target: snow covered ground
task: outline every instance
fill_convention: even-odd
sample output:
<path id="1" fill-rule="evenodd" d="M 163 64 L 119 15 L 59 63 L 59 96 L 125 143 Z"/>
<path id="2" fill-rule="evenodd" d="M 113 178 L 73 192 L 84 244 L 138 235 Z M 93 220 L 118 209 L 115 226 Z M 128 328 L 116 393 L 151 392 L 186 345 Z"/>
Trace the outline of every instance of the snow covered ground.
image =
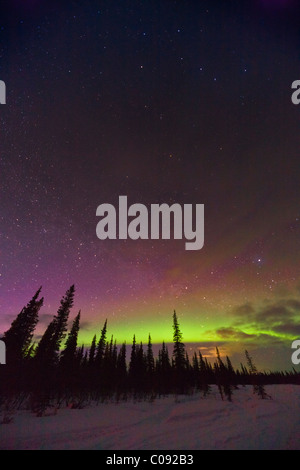
<path id="1" fill-rule="evenodd" d="M 154 403 L 142 402 L 129 402 L 117 404 L 102 404 L 80 410 L 72 409 L 60 409 L 55 416 L 38 417 L 28 412 L 19 411 L 13 414 L 13 422 L 0 425 L 0 449 L 55 449 L 158 450 L 233 449 L 300 449 L 300 386 L 288 385 L 273 385 L 266 387 L 266 392 L 272 396 L 273 400 L 262 400 L 253 395 L 250 385 L 235 391 L 232 403 L 222 401 L 215 388 L 211 395 L 204 399 L 198 395 L 177 397 L 168 397 L 155 400 Z"/>

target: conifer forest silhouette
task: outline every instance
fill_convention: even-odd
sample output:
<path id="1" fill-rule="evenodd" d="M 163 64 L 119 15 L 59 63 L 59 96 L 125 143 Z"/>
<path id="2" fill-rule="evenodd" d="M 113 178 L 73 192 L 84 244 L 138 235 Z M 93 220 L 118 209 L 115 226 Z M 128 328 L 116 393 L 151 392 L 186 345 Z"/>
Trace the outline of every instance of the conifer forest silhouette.
<path id="1" fill-rule="evenodd" d="M 135 335 L 131 345 L 118 345 L 114 338 L 107 339 L 107 319 L 98 335 L 94 335 L 90 347 L 78 346 L 81 312 L 76 315 L 69 332 L 67 327 L 74 300 L 75 288 L 73 284 L 62 298 L 58 310 L 38 342 L 34 341 L 34 334 L 39 318 L 39 312 L 44 302 L 40 288 L 17 316 L 2 338 L 6 347 L 6 364 L 0 366 L 0 409 L 10 409 L 27 408 L 42 416 L 46 408 L 53 405 L 80 408 L 89 403 L 99 403 L 108 401 L 141 400 L 153 401 L 161 396 L 199 393 L 200 398 L 208 397 L 213 386 L 217 387 L 222 400 L 233 401 L 234 391 L 246 385 L 251 385 L 254 393 L 262 399 L 271 399 L 264 388 L 268 384 L 300 384 L 300 374 L 294 369 L 290 371 L 258 372 L 249 351 L 245 351 L 245 364 L 241 363 L 235 370 L 229 357 L 222 357 L 217 347 L 214 362 L 209 362 L 199 349 L 190 359 L 186 350 L 176 311 L 173 312 L 172 322 L 173 332 L 173 347 L 170 353 L 167 345 L 163 342 L 155 358 L 150 334 L 146 345 L 136 342 Z"/>

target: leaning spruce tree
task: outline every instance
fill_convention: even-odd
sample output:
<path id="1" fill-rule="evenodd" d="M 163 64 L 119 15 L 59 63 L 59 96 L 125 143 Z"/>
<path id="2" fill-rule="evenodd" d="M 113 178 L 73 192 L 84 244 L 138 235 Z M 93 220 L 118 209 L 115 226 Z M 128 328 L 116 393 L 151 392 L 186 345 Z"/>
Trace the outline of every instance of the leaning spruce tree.
<path id="1" fill-rule="evenodd" d="M 257 369 L 254 363 L 252 358 L 247 350 L 245 350 L 245 354 L 250 375 L 252 377 L 253 393 L 257 395 L 262 399 L 271 399 L 271 396 L 266 393 L 264 386 L 261 382 Z"/>
<path id="2" fill-rule="evenodd" d="M 66 341 L 65 348 L 62 353 L 61 356 L 60 361 L 62 366 L 67 367 L 71 367 L 76 359 L 77 345 L 78 336 L 80 325 L 80 318 L 81 312 L 79 311 L 73 322 L 73 324 L 70 332 L 68 336 Z"/>
<path id="3" fill-rule="evenodd" d="M 8 364 L 13 364 L 22 360 L 28 353 L 31 347 L 31 343 L 36 325 L 38 321 L 38 314 L 40 309 L 43 304 L 44 299 L 37 300 L 41 291 L 41 286 L 29 302 L 26 307 L 25 306 L 14 321 L 13 321 L 9 330 L 5 332 L 3 337 L 7 350 L 7 360 Z"/>
<path id="4" fill-rule="evenodd" d="M 73 284 L 67 291 L 64 297 L 62 298 L 60 306 L 56 315 L 48 326 L 37 347 L 35 358 L 42 365 L 54 365 L 58 360 L 58 356 L 61 344 L 66 335 L 68 318 L 69 318 L 70 311 L 73 305 L 75 289 Z"/>

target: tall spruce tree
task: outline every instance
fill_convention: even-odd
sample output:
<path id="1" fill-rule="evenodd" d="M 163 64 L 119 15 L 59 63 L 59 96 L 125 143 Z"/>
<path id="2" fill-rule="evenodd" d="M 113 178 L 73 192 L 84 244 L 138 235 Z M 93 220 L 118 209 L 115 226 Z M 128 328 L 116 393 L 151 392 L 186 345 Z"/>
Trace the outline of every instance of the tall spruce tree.
<path id="1" fill-rule="evenodd" d="M 61 344 L 66 335 L 67 329 L 67 325 L 70 312 L 73 305 L 74 299 L 75 287 L 73 284 L 62 299 L 60 307 L 56 316 L 55 317 L 55 331 L 53 339 L 55 350 L 57 352 L 59 351 Z"/>
<path id="2" fill-rule="evenodd" d="M 181 333 L 177 317 L 176 311 L 174 309 L 173 318 L 173 344 L 174 342 L 173 355 L 174 367 L 176 371 L 182 371 L 185 369 L 186 365 L 186 359 L 185 346 L 182 341 L 182 333 Z"/>
<path id="3" fill-rule="evenodd" d="M 271 399 L 271 396 L 266 393 L 264 386 L 261 381 L 261 377 L 259 375 L 256 367 L 254 363 L 252 358 L 247 350 L 245 350 L 245 354 L 249 370 L 250 375 L 252 379 L 253 391 L 253 393 L 257 395 L 262 399 L 267 399 L 267 398 Z"/>
<path id="4" fill-rule="evenodd" d="M 75 289 L 73 284 L 67 291 L 65 295 L 62 299 L 57 313 L 51 322 L 48 326 L 37 347 L 35 356 L 37 361 L 42 365 L 54 365 L 57 363 L 59 350 L 62 342 L 65 337 L 67 329 L 67 324 L 70 311 L 73 305 Z"/>
<path id="5" fill-rule="evenodd" d="M 131 354 L 129 366 L 129 374 L 131 378 L 135 373 L 136 369 L 136 359 L 137 353 L 136 338 L 134 334 L 133 339 L 133 341 L 131 350 Z"/>
<path id="6" fill-rule="evenodd" d="M 96 348 L 96 342 L 97 338 L 96 337 L 96 333 L 93 338 L 89 352 L 88 362 L 89 364 L 90 365 L 94 363 Z"/>
<path id="7" fill-rule="evenodd" d="M 154 364 L 155 366 L 153 351 L 151 339 L 150 333 L 148 337 L 148 342 L 146 358 L 147 366 L 147 373 L 151 375 L 154 373 Z"/>
<path id="8" fill-rule="evenodd" d="M 215 368 L 216 380 L 222 399 L 224 398 L 224 393 L 228 400 L 228 401 L 232 401 L 232 381 L 233 377 L 231 375 L 229 370 L 226 366 L 221 358 L 220 353 L 218 347 L 216 347 L 217 359 L 217 363 L 215 364 Z M 230 365 L 231 365 L 230 359 L 229 361 Z"/>
<path id="9" fill-rule="evenodd" d="M 165 374 L 165 372 L 169 372 L 171 367 L 170 360 L 169 356 L 168 349 L 164 341 L 163 341 L 162 345 L 162 349 L 159 352 L 159 364 L 161 369 Z"/>
<path id="10" fill-rule="evenodd" d="M 101 331 L 100 339 L 99 340 L 96 351 L 95 360 L 96 365 L 98 366 L 102 365 L 101 364 L 104 356 L 106 345 L 107 323 L 107 318 Z"/>
<path id="11" fill-rule="evenodd" d="M 192 366 L 194 373 L 198 374 L 199 370 L 199 364 L 197 354 L 195 351 L 192 358 Z"/>
<path id="12" fill-rule="evenodd" d="M 74 365 L 76 358 L 77 343 L 79 330 L 80 326 L 80 320 L 81 312 L 79 311 L 73 322 L 71 330 L 68 336 L 66 341 L 65 348 L 62 352 L 60 361 L 62 366 L 65 367 L 71 367 Z"/>
<path id="13" fill-rule="evenodd" d="M 36 325 L 37 325 L 39 311 L 43 304 L 44 299 L 42 298 L 38 300 L 41 290 L 41 286 L 26 306 L 21 311 L 11 325 L 10 329 L 4 333 L 3 339 L 6 345 L 7 360 L 7 364 L 11 365 L 24 359 L 28 354 Z"/>
<path id="14" fill-rule="evenodd" d="M 198 360 L 199 368 L 199 387 L 205 396 L 209 393 L 211 389 L 209 385 L 209 383 L 212 379 L 212 372 L 210 369 L 206 357 L 204 361 L 201 351 L 199 351 L 199 362 Z"/>

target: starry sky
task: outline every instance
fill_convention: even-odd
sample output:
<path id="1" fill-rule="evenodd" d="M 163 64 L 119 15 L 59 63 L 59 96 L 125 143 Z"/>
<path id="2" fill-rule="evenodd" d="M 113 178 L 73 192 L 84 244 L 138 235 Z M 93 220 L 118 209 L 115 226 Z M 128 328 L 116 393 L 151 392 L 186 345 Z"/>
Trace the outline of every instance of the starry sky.
<path id="1" fill-rule="evenodd" d="M 212 356 L 216 345 L 238 365 L 245 348 L 252 351 L 258 367 L 269 369 L 291 368 L 291 342 L 300 337 L 300 155 L 299 108 L 291 103 L 291 83 L 299 78 L 299 6 L 292 0 L 213 1 L 138 0 L 66 1 L 13 0 L 0 11 L 0 79 L 6 82 L 8 104 L 0 106 L 1 216 L 0 259 L 0 331 L 4 331 L 41 284 L 44 301 L 37 332 L 41 334 L 57 309 L 66 290 L 74 283 L 76 288 L 73 316 L 82 309 L 80 341 L 87 346 L 108 317 L 108 334 L 129 344 L 135 332 L 138 341 L 146 342 L 150 332 L 154 343 L 172 342 L 172 312 L 176 309 L 184 339 L 189 351 L 199 347 L 208 358 Z M 99 240 L 96 235 L 96 208 L 103 203 L 118 205 L 119 195 L 127 195 L 129 203 L 205 204 L 205 245 L 200 251 L 185 251 L 183 240 Z"/>

